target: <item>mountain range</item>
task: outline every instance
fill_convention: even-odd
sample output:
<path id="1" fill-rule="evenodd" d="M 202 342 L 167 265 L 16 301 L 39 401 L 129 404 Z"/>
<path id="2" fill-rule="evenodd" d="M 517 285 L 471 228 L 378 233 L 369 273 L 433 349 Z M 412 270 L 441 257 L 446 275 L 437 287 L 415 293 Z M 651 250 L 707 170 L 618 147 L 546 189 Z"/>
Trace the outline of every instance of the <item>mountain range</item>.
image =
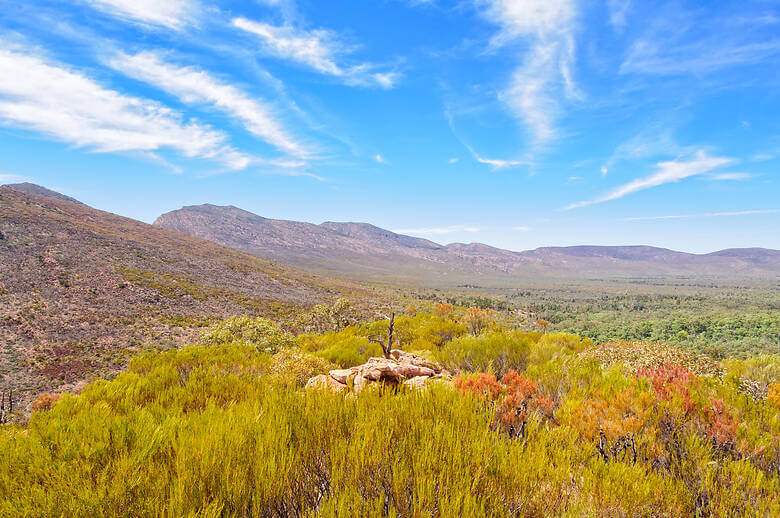
<path id="1" fill-rule="evenodd" d="M 648 246 L 591 246 L 545 247 L 518 252 L 501 249 L 479 243 L 455 243 L 443 245 L 428 240 L 395 233 L 366 223 L 349 223 L 327 222 L 320 224 L 265 218 L 235 207 L 205 204 L 185 207 L 162 215 L 155 221 L 155 225 L 205 239 L 264 258 L 323 272 L 349 274 L 358 277 L 404 278 L 433 283 L 449 282 L 504 282 L 508 280 L 547 277 L 569 278 L 643 276 L 708 276 L 729 277 L 776 276 L 780 271 L 780 251 L 760 248 L 729 249 L 706 254 L 695 254 Z"/>

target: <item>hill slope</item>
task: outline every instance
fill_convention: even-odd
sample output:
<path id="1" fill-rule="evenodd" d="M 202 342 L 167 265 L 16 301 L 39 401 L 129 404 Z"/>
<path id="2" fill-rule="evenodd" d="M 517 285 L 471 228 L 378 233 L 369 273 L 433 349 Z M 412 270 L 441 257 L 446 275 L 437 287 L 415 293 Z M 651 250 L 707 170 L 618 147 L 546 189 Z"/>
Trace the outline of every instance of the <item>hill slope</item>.
<path id="1" fill-rule="evenodd" d="M 237 314 L 278 314 L 291 311 L 294 307 L 332 299 L 340 292 L 357 290 L 354 286 L 275 265 L 251 255 L 173 231 L 101 211 L 56 197 L 30 194 L 8 187 L 0 188 L 0 310 L 0 389 L 39 391 L 122 367 L 129 352 L 147 346 L 166 347 L 192 340 L 199 326 L 211 319 Z"/>
<path id="2" fill-rule="evenodd" d="M 75 203 L 83 205 L 83 203 L 73 198 L 38 185 L 27 182 L 23 182 L 23 183 L 9 184 L 3 186 L 24 193 L 32 195 L 42 196 Z"/>
<path id="3" fill-rule="evenodd" d="M 364 223 L 341 223 L 327 222 L 320 225 L 300 222 L 268 219 L 231 206 L 200 205 L 187 207 L 164 214 L 155 221 L 156 225 L 200 237 L 265 258 L 283 261 L 320 271 L 351 273 L 359 276 L 368 274 L 389 277 L 404 277 L 426 281 L 469 282 L 475 278 L 497 282 L 537 277 L 688 276 L 761 276 L 775 277 L 780 271 L 780 251 L 763 249 L 731 249 L 708 254 L 693 254 L 647 246 L 596 246 L 546 247 L 520 252 L 504 250 L 478 243 L 441 245 L 427 240 L 398 234 Z"/>

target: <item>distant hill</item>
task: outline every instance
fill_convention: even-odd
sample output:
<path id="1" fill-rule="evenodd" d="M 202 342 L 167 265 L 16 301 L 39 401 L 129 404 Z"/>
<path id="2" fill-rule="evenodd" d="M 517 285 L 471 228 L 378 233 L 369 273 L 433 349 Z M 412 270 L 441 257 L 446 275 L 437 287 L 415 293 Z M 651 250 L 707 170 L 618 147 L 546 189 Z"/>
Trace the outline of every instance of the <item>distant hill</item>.
<path id="1" fill-rule="evenodd" d="M 162 215 L 155 221 L 156 225 L 206 239 L 262 257 L 285 262 L 317 271 L 340 272 L 354 275 L 434 281 L 460 282 L 476 278 L 496 283 L 539 277 L 685 276 L 708 276 L 731 277 L 749 276 L 776 277 L 780 272 L 780 251 L 764 249 L 731 249 L 708 254 L 692 254 L 648 246 L 594 246 L 546 247 L 520 252 L 504 250 L 478 243 L 441 245 L 427 240 L 398 234 L 364 223 L 342 223 L 328 222 L 318 225 L 302 222 L 268 219 L 231 206 L 200 205 L 185 207 Z"/>
<path id="2" fill-rule="evenodd" d="M 75 203 L 82 204 L 83 206 L 83 203 L 71 197 L 32 183 L 24 182 L 25 183 L 7 184 L 3 186 L 24 193 L 32 195 L 42 196 Z"/>
<path id="3" fill-rule="evenodd" d="M 75 202 L 68 201 L 43 188 L 0 186 L 0 369 L 0 389 L 13 389 L 33 394 L 121 368 L 131 352 L 148 346 L 168 347 L 193 340 L 201 326 L 216 318 L 238 314 L 275 315 L 293 312 L 296 307 L 332 300 L 346 291 L 359 297 L 362 289 L 352 284 L 327 279 L 272 263 L 259 258 L 215 243 L 94 209 Z"/>

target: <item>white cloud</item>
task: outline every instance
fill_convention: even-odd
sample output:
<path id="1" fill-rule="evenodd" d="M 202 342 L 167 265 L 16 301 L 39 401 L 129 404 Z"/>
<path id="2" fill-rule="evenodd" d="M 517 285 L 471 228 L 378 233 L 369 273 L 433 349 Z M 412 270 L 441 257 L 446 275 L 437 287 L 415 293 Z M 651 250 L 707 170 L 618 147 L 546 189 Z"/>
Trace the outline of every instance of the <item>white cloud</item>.
<path id="1" fill-rule="evenodd" d="M 639 178 L 621 186 L 602 196 L 591 200 L 579 202 L 566 206 L 563 211 L 617 199 L 639 191 L 669 183 L 673 183 L 692 176 L 704 174 L 723 166 L 733 163 L 733 159 L 725 157 L 711 157 L 704 151 L 698 151 L 693 158 L 686 160 L 675 160 L 656 163 L 657 172 L 644 178 Z"/>
<path id="2" fill-rule="evenodd" d="M 606 166 L 602 166 L 600 170 L 600 173 L 603 175 L 601 176 L 606 176 L 608 172 L 608 168 Z"/>
<path id="3" fill-rule="evenodd" d="M 532 230 L 531 229 L 531 228 L 527 226 L 516 226 L 511 228 L 514 229 L 512 230 L 524 232 Z"/>
<path id="4" fill-rule="evenodd" d="M 473 233 L 480 232 L 480 228 L 468 225 L 451 225 L 453 226 L 439 227 L 429 227 L 405 229 L 396 229 L 391 231 L 400 234 L 409 234 L 432 235 L 439 235 L 460 232 L 464 232 Z"/>
<path id="5" fill-rule="evenodd" d="M 367 63 L 348 65 L 340 63 L 340 56 L 351 50 L 339 42 L 335 34 L 326 30 L 305 31 L 291 26 L 276 26 L 239 17 L 232 20 L 234 26 L 257 37 L 261 41 L 263 48 L 268 54 L 302 64 L 321 73 L 342 79 L 346 84 L 356 86 L 376 86 L 387 89 L 393 88 L 400 75 L 393 71 L 377 72 L 374 65 Z"/>
<path id="6" fill-rule="evenodd" d="M 575 47 L 573 34 L 576 9 L 575 0 L 529 0 L 520 2 L 512 0 L 475 0 L 477 5 L 485 8 L 484 15 L 500 26 L 501 30 L 493 39 L 492 44 L 497 47 L 506 45 L 519 40 L 530 40 L 530 48 L 522 64 L 515 70 L 509 88 L 499 96 L 517 117 L 521 118 L 529 128 L 537 145 L 548 142 L 556 137 L 555 122 L 561 110 L 560 103 L 561 97 L 575 98 L 580 96 L 573 81 L 571 70 L 575 53 Z"/>
<path id="7" fill-rule="evenodd" d="M 723 181 L 733 181 L 752 179 L 754 175 L 747 173 L 735 172 L 730 173 L 720 173 L 711 175 L 708 177 L 710 180 Z"/>
<path id="8" fill-rule="evenodd" d="M 527 165 L 527 163 L 522 161 L 501 159 L 493 159 L 482 157 L 478 155 L 474 154 L 474 158 L 480 163 L 486 164 L 491 166 L 495 170 L 515 167 L 523 165 Z"/>
<path id="9" fill-rule="evenodd" d="M 163 26 L 174 29 L 179 29 L 193 22 L 200 9 L 199 3 L 194 0 L 84 0 L 94 7 L 114 16 L 143 24 Z"/>
<path id="10" fill-rule="evenodd" d="M 191 122 L 184 122 L 179 114 L 160 104 L 141 98 L 126 96 L 102 86 L 84 75 L 56 64 L 51 64 L 37 56 L 16 50 L 0 49 L 0 120 L 7 125 L 35 131 L 56 139 L 99 152 L 120 152 L 124 151 L 153 152 L 163 149 L 172 149 L 187 157 L 216 159 L 232 169 L 243 169 L 253 161 L 251 157 L 225 144 L 226 136 L 210 127 Z"/>
<path id="11" fill-rule="evenodd" d="M 458 162 L 459 160 L 459 158 L 450 158 L 448 161 L 449 164 L 454 164 Z"/>
<path id="12" fill-rule="evenodd" d="M 765 209 L 763 210 L 751 210 L 728 212 L 720 212 L 696 214 L 680 215 L 651 216 L 641 217 L 632 217 L 622 218 L 621 221 L 633 221 L 656 220 L 684 219 L 691 218 L 698 218 L 721 217 L 736 216 L 755 215 L 780 213 L 780 209 Z"/>
<path id="13" fill-rule="evenodd" d="M 272 108 L 259 100 L 250 97 L 244 92 L 234 86 L 219 81 L 203 71 L 192 67 L 181 67 L 164 62 L 158 55 L 150 52 L 145 52 L 134 55 L 120 54 L 109 61 L 110 66 L 127 75 L 154 85 L 180 98 L 186 103 L 210 103 L 240 121 L 249 132 L 285 153 L 299 157 L 306 157 L 308 153 L 304 146 L 292 137 L 275 115 Z"/>
<path id="14" fill-rule="evenodd" d="M 381 154 L 377 154 L 373 157 L 376 162 L 380 164 L 384 164 L 388 163 L 386 161 Z"/>

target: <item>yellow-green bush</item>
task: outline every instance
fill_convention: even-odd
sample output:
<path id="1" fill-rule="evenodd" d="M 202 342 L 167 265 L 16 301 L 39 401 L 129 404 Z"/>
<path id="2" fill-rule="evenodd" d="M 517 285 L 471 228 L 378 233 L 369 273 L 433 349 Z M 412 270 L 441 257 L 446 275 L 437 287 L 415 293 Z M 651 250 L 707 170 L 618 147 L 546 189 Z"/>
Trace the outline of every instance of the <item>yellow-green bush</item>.
<path id="1" fill-rule="evenodd" d="M 325 374 L 329 371 L 338 368 L 339 366 L 322 358 L 303 351 L 296 347 L 282 349 L 272 356 L 270 371 L 274 379 L 286 385 L 303 387 L 310 378 L 320 374 Z"/>
<path id="2" fill-rule="evenodd" d="M 254 318 L 245 316 L 234 317 L 218 322 L 206 330 L 200 337 L 200 343 L 207 345 L 252 345 L 259 351 L 273 353 L 284 347 L 295 345 L 295 338 L 289 333 L 283 332 L 276 323 L 261 317 Z"/>
<path id="3" fill-rule="evenodd" d="M 65 395 L 47 411 L 34 413 L 28 427 L 0 426 L 0 517 L 276 516 L 780 516 L 780 416 L 770 402 L 748 398 L 729 378 L 699 377 L 675 367 L 650 370 L 639 376 L 619 364 L 604 369 L 597 360 L 579 354 L 588 343 L 570 335 L 527 333 L 505 329 L 474 336 L 459 336 L 434 351 L 438 358 L 456 370 L 523 370 L 506 378 L 504 386 L 532 387 L 541 407 L 523 416 L 523 433 L 512 435 L 497 424 L 498 412 L 507 412 L 506 399 L 489 400 L 436 383 L 424 391 L 366 391 L 355 397 L 297 388 L 302 378 L 325 368 L 321 353 L 370 355 L 362 326 L 351 326 L 337 333 L 299 336 L 299 348 L 284 348 L 273 356 L 244 338 L 166 352 L 145 354 L 133 359 L 128 370 L 111 381 L 96 381 L 77 396 Z M 409 343 L 424 339 L 425 317 L 409 324 Z M 291 379 L 280 379 L 276 372 L 301 364 Z M 713 440 L 714 432 L 734 432 L 727 442 Z"/>

